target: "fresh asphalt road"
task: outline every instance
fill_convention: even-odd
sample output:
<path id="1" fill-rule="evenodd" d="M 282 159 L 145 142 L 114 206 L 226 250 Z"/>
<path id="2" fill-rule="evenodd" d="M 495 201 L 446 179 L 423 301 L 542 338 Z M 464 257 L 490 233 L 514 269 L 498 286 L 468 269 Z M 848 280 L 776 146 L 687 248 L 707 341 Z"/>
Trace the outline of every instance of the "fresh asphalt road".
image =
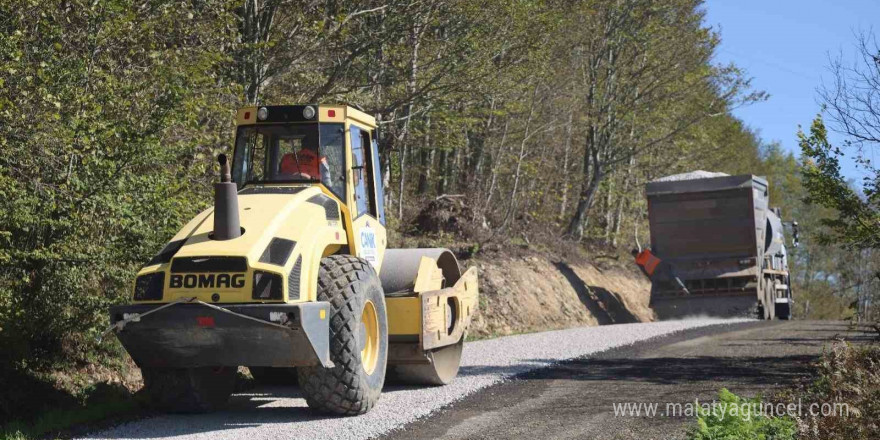
<path id="1" fill-rule="evenodd" d="M 386 387 L 378 404 L 370 413 L 357 417 L 325 417 L 310 412 L 296 387 L 261 387 L 246 393 L 233 396 L 228 409 L 215 413 L 196 415 L 163 415 L 125 423 L 104 431 L 91 434 L 89 438 L 125 438 L 136 439 L 159 438 L 194 439 L 342 439 L 369 438 L 390 433 L 409 438 L 443 436 L 447 431 L 425 431 L 436 417 L 429 417 L 427 422 L 415 422 L 469 395 L 482 395 L 480 391 L 516 376 L 572 359 L 632 345 L 641 342 L 646 343 L 681 332 L 701 328 L 716 332 L 742 324 L 742 320 L 693 319 L 680 321 L 590 327 L 512 336 L 466 344 L 460 374 L 452 384 L 441 387 Z M 465 419 L 440 412 L 440 420 L 452 430 Z M 453 436 L 470 437 L 470 433 L 494 437 L 491 432 L 478 427 L 471 431 L 451 431 Z M 504 417 L 504 408 L 493 404 L 496 417 Z M 578 406 L 580 400 L 568 403 Z"/>
<path id="2" fill-rule="evenodd" d="M 484 389 L 426 418 L 394 431 L 387 437 L 393 439 L 433 438 L 450 439 L 564 438 L 591 439 L 683 439 L 695 419 L 667 413 L 667 404 L 689 404 L 697 399 L 705 404 L 717 398 L 718 389 L 725 387 L 737 394 L 746 396 L 767 395 L 807 374 L 809 366 L 833 339 L 844 338 L 855 343 L 876 339 L 878 333 L 869 327 L 850 328 L 847 323 L 837 322 L 754 322 L 727 326 L 701 327 L 607 351 L 522 375 L 513 380 Z M 614 404 L 659 404 L 655 416 L 614 413 Z"/>

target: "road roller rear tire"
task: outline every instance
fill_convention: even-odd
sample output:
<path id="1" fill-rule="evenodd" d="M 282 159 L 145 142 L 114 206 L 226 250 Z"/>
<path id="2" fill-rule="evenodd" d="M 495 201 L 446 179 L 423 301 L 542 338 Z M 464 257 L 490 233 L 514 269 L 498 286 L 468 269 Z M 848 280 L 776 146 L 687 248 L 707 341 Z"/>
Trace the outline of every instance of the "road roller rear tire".
<path id="1" fill-rule="evenodd" d="M 294 367 L 249 367 L 249 370 L 255 381 L 260 384 L 267 385 L 276 385 L 295 386 L 298 384 L 296 368 Z"/>
<path id="2" fill-rule="evenodd" d="M 237 369 L 233 367 L 200 367 L 198 368 L 148 368 L 142 369 L 145 389 L 153 407 L 162 411 L 180 413 L 200 413 L 214 411 L 225 406 L 235 386 Z"/>
<path id="3" fill-rule="evenodd" d="M 434 350 L 428 353 L 431 364 L 406 364 L 393 366 L 390 374 L 396 382 L 418 385 L 428 385 L 435 386 L 446 385 L 452 382 L 458 373 L 460 366 L 464 342 L 464 337 L 457 343 Z"/>
<path id="4" fill-rule="evenodd" d="M 318 279 L 318 300 L 330 302 L 330 359 L 335 364 L 333 368 L 316 367 L 297 367 L 299 384 L 310 408 L 319 412 L 341 415 L 356 415 L 368 412 L 377 402 L 384 384 L 388 350 L 388 330 L 384 294 L 378 276 L 372 266 L 364 260 L 350 255 L 334 255 L 322 259 Z"/>

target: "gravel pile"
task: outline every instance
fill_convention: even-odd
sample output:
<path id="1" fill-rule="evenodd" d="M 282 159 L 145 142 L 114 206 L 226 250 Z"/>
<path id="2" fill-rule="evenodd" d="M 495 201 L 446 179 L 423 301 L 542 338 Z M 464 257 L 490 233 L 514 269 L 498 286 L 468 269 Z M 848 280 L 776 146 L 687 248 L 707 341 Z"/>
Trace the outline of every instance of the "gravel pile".
<path id="1" fill-rule="evenodd" d="M 699 318 L 689 320 L 579 328 L 506 337 L 490 340 L 466 343 L 461 371 L 455 381 L 448 386 L 427 388 L 395 386 L 386 388 L 377 406 L 369 414 L 350 418 L 326 417 L 311 413 L 295 387 L 261 387 L 252 392 L 233 396 L 228 409 L 221 412 L 199 415 L 165 415 L 132 422 L 95 434 L 91 438 L 119 438 L 240 439 L 358 439 L 375 437 L 423 417 L 465 396 L 519 374 L 567 360 L 687 329 L 716 324 L 746 321 Z"/>
<path id="2" fill-rule="evenodd" d="M 721 172 L 714 172 L 699 170 L 684 173 L 662 177 L 654 180 L 651 182 L 665 182 L 678 181 L 693 180 L 707 178 L 729 176 L 729 174 Z"/>

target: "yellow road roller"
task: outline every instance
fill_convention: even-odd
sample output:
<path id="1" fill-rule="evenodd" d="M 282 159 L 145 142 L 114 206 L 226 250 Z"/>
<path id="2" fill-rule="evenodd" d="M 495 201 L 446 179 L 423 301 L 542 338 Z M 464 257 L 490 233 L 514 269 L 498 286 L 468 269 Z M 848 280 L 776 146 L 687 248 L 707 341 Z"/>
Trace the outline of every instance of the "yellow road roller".
<path id="1" fill-rule="evenodd" d="M 387 376 L 412 384 L 445 385 L 458 374 L 465 334 L 478 304 L 478 281 L 475 267 L 462 272 L 454 254 L 447 249 L 386 249 L 386 232 L 375 118 L 346 105 L 291 105 L 242 108 L 238 113 L 232 160 L 219 156 L 220 178 L 214 185 L 214 206 L 193 217 L 135 276 L 131 303 L 110 308 L 111 328 L 143 373 L 146 390 L 155 406 L 171 412 L 205 412 L 224 406 L 233 390 L 238 366 L 247 366 L 257 379 L 279 378 L 298 383 L 310 407 L 321 412 L 344 415 L 364 414 L 377 403 Z"/>

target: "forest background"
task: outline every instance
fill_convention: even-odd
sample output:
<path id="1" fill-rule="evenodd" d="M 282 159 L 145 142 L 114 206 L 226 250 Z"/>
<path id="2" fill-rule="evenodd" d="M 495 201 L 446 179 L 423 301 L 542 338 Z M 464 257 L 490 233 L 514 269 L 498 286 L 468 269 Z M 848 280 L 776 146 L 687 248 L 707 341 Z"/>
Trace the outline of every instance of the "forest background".
<path id="1" fill-rule="evenodd" d="M 860 70 L 841 63 L 829 67 L 839 81 L 819 95 L 830 128 L 850 135 L 852 145 L 829 146 L 822 117 L 804 123 L 799 157 L 767 141 L 731 114 L 733 109 L 768 98 L 737 65 L 717 65 L 712 58 L 722 36 L 706 24 L 702 0 L 586 0 L 573 2 L 550 0 L 311 0 L 211 0 L 184 2 L 165 0 L 0 0 L 0 382 L 94 365 L 115 366 L 123 355 L 117 345 L 95 343 L 107 324 L 106 307 L 126 301 L 134 273 L 194 214 L 210 205 L 216 154 L 230 152 L 235 109 L 252 104 L 347 103 L 378 117 L 387 214 L 392 236 L 419 235 L 418 214 L 438 206 L 456 210 L 461 223 L 445 233 L 477 254 L 485 246 L 564 241 L 594 252 L 628 254 L 629 248 L 649 242 L 644 184 L 659 177 L 697 169 L 768 176 L 772 205 L 781 207 L 784 220 L 800 222 L 801 247 L 789 249 L 799 317 L 835 319 L 868 314 L 880 281 L 880 256 L 877 252 L 877 179 L 847 183 L 834 162 L 847 146 L 864 153 L 880 143 L 870 124 L 871 108 L 858 107 L 859 98 L 877 103 L 877 47 L 869 34 L 858 42 L 866 59 Z M 14 413 L 15 401 L 0 398 L 0 416 Z"/>

